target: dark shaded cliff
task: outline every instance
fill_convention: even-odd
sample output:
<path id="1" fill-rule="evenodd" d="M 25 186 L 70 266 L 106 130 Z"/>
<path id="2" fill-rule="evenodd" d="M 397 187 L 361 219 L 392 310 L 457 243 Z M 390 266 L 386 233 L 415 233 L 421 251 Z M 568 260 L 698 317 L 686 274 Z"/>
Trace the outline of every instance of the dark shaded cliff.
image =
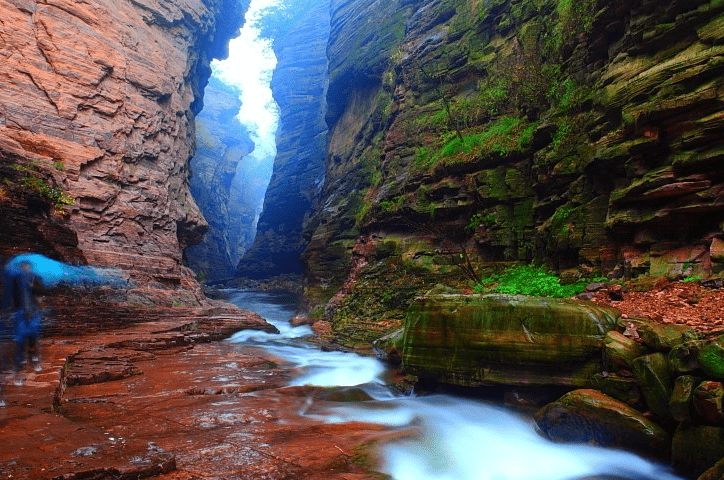
<path id="1" fill-rule="evenodd" d="M 278 15 L 265 16 L 264 35 L 274 38 L 273 46 L 278 62 L 272 80 L 271 87 L 280 112 L 280 127 L 276 137 L 277 149 L 272 176 L 266 192 L 263 211 L 258 223 L 255 241 L 238 266 L 237 275 L 252 278 L 260 278 L 289 273 L 302 273 L 301 253 L 306 245 L 303 235 L 304 225 L 310 214 L 314 199 L 324 178 L 324 151 L 327 130 L 324 118 L 327 75 L 326 47 L 329 34 L 329 2 L 305 0 L 296 2 Z"/>
<path id="2" fill-rule="evenodd" d="M 245 127 L 236 118 L 241 104 L 237 92 L 212 76 L 204 96 L 204 108 L 196 118 L 196 130 L 197 148 L 190 165 L 192 174 L 190 182 L 191 192 L 210 227 L 201 244 L 189 247 L 184 252 L 186 263 L 204 279 L 213 280 L 233 277 L 239 257 L 253 241 L 257 202 L 263 195 L 265 185 L 258 185 L 253 167 L 247 157 L 255 147 Z M 237 184 L 243 184 L 240 192 Z"/>
<path id="3" fill-rule="evenodd" d="M 425 2 L 368 0 L 355 2 L 333 1 L 330 45 L 329 126 L 325 181 L 305 255 L 313 314 L 331 320 L 334 331 L 347 341 L 368 340 L 398 324 L 411 297 L 439 282 L 467 288 L 490 272 L 491 267 L 513 261 L 540 261 L 568 276 L 709 275 L 722 271 L 724 204 L 722 59 L 724 5 L 719 2 L 563 0 L 469 2 L 450 0 Z"/>
<path id="4" fill-rule="evenodd" d="M 102 1 L 83 3 L 62 0 L 45 2 L 1 1 L 0 70 L 4 88 L 0 89 L 0 157 L 8 172 L 0 197 L 5 208 L 18 208 L 18 214 L 3 215 L 2 232 L 14 231 L 11 238 L 3 237 L 3 254 L 29 250 L 52 252 L 61 259 L 120 267 L 151 286 L 196 288 L 192 273 L 182 263 L 182 247 L 199 242 L 207 226 L 188 190 L 188 161 L 195 147 L 194 115 L 201 110 L 203 90 L 209 78 L 211 58 L 225 56 L 229 39 L 237 33 L 249 2 L 228 0 L 146 1 Z M 55 248 L 56 235 L 33 233 L 61 229 L 74 250 Z M 35 198 L 44 207 L 32 208 L 30 200 Z M 7 221 L 23 217 L 22 225 Z"/>

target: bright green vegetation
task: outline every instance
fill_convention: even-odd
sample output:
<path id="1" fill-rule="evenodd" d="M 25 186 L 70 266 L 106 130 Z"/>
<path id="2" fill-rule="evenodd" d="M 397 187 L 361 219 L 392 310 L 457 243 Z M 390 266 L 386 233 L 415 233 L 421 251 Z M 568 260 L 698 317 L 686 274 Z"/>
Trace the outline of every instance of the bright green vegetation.
<path id="1" fill-rule="evenodd" d="M 690 283 L 702 281 L 701 280 L 704 278 L 700 275 L 693 275 L 695 276 L 690 276 L 683 279 L 682 282 L 686 283 Z"/>
<path id="2" fill-rule="evenodd" d="M 41 164 L 36 161 L 31 161 L 26 164 L 15 164 L 11 167 L 18 172 L 22 176 L 15 182 L 24 189 L 35 192 L 42 198 L 47 201 L 54 207 L 59 209 L 64 206 L 71 206 L 75 204 L 75 198 L 65 192 L 62 188 L 53 186 L 49 180 L 42 172 Z M 63 163 L 57 162 L 52 165 L 56 170 L 62 170 L 64 167 Z M 12 181 L 6 181 L 5 184 L 12 184 Z"/>
<path id="3" fill-rule="evenodd" d="M 517 265 L 509 268 L 499 274 L 494 274 L 482 280 L 475 288 L 478 293 L 487 291 L 508 294 L 518 294 L 543 297 L 563 298 L 575 296 L 583 292 L 588 284 L 594 281 L 600 281 L 600 278 L 592 279 L 581 279 L 574 283 L 562 285 L 559 278 L 542 268 L 531 265 Z"/>
<path id="4" fill-rule="evenodd" d="M 592 28 L 596 4 L 596 0 L 557 0 L 557 11 L 559 20 L 556 26 L 554 36 L 552 40 L 551 48 L 556 49 L 573 37 L 581 33 L 588 31 Z"/>
<path id="5" fill-rule="evenodd" d="M 440 162 L 456 158 L 463 161 L 496 154 L 503 155 L 516 151 L 522 151 L 530 143 L 537 124 L 530 124 L 520 118 L 505 116 L 488 125 L 486 129 L 478 133 L 468 133 L 461 137 L 455 136 L 446 142 L 437 150 L 430 147 L 418 147 L 415 158 L 419 165 L 435 165 Z"/>

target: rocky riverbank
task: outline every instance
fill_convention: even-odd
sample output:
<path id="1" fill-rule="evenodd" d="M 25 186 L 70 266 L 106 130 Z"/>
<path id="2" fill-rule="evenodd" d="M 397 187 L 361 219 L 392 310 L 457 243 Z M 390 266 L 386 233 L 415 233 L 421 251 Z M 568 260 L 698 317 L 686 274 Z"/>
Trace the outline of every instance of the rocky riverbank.
<path id="1" fill-rule="evenodd" d="M 581 299 L 559 299 L 499 294 L 475 295 L 433 292 L 415 299 L 406 316 L 404 328 L 374 343 L 380 355 L 402 363 L 405 372 L 416 375 L 424 385 L 474 389 L 478 392 L 501 389 L 531 405 L 538 403 L 528 392 L 569 390 L 555 402 L 544 400 L 534 419 L 541 434 L 555 441 L 582 443 L 630 450 L 672 465 L 679 475 L 704 480 L 719 478 L 724 470 L 724 411 L 722 407 L 724 395 L 724 337 L 721 332 L 722 293 L 716 280 L 675 282 L 645 278 L 624 285 L 592 285 Z M 647 281 L 649 290 L 641 292 Z"/>
<path id="2" fill-rule="evenodd" d="M 255 313 L 228 310 L 209 315 L 202 309 L 166 308 L 144 310 L 153 321 L 124 325 L 73 336 L 51 336 L 42 340 L 42 371 L 23 370 L 21 387 L 10 383 L 5 390 L 6 407 L 0 409 L 0 437 L 4 442 L 0 454 L 0 475 L 4 478 L 45 479 L 71 479 L 144 478 L 163 474 L 163 478 L 324 479 L 354 480 L 368 478 L 364 442 L 385 435 L 381 427 L 360 424 L 326 425 L 295 414 L 311 399 L 324 396 L 322 392 L 300 387 L 286 387 L 292 372 L 263 352 L 218 341 L 243 328 L 270 330 L 271 326 Z"/>

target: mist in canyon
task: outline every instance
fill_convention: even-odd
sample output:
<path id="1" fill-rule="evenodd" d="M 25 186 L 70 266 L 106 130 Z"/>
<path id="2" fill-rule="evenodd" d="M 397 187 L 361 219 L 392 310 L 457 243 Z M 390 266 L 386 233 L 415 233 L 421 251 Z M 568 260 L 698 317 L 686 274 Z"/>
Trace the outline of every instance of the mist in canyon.
<path id="1" fill-rule="evenodd" d="M 253 0 L 246 15 L 246 20 L 237 37 L 230 41 L 228 59 L 211 61 L 212 76 L 205 90 L 204 108 L 196 118 L 197 150 L 190 164 L 192 173 L 191 190 L 209 224 L 209 229 L 202 243 L 186 250 L 186 260 L 202 280 L 232 277 L 238 262 L 253 242 L 276 152 L 276 134 L 279 123 L 279 111 L 269 84 L 278 61 L 271 46 L 272 40 L 261 31 L 266 16 L 282 15 L 285 8 L 279 0 Z"/>
<path id="2" fill-rule="evenodd" d="M 239 36 L 231 41 L 229 59 L 212 63 L 213 75 L 205 91 L 204 108 L 197 118 L 197 151 L 191 163 L 191 190 L 210 226 L 203 243 L 186 249 L 186 261 L 202 280 L 216 280 L 239 276 L 258 278 L 288 273 L 297 274 L 302 272 L 301 254 L 304 248 L 303 226 L 324 178 L 324 150 L 326 142 L 325 101 L 328 79 L 326 49 L 330 28 L 329 2 L 258 0 L 251 3 L 246 23 Z"/>

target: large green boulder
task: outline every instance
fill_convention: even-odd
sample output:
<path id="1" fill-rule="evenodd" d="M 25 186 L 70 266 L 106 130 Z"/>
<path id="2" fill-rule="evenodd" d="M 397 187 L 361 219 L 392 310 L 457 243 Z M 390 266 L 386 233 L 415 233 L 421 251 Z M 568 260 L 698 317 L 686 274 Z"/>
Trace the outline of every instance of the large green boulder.
<path id="1" fill-rule="evenodd" d="M 552 441 L 585 443 L 602 446 L 627 449 L 648 457 L 666 459 L 670 450 L 670 435 L 661 427 L 631 407 L 596 390 L 582 389 L 567 393 L 558 400 L 540 409 L 535 415 L 535 423 L 541 433 Z"/>
<path id="2" fill-rule="evenodd" d="M 602 345 L 607 332 L 614 328 L 619 312 L 614 309 L 574 300 L 542 298 L 517 295 L 494 294 L 490 295 L 434 295 L 417 298 L 412 304 L 406 316 L 403 346 L 403 364 L 406 371 L 425 379 L 455 385 L 474 386 L 495 384 L 589 386 L 591 376 L 602 369 Z"/>

